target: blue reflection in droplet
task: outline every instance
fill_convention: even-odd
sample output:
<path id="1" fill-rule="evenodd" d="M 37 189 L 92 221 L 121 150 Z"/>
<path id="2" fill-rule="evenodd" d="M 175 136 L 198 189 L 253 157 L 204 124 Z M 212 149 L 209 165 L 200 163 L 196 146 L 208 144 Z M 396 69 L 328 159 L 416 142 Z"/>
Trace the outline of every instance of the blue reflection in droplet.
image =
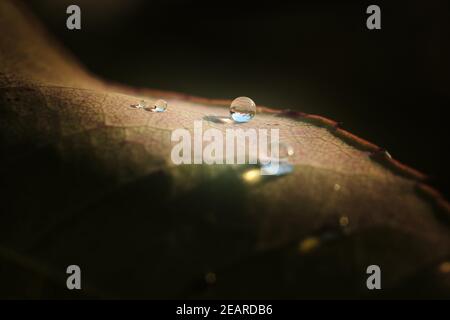
<path id="1" fill-rule="evenodd" d="M 231 117 L 234 121 L 242 123 L 250 121 L 253 117 L 255 115 L 248 113 L 232 112 L 231 115 Z"/>
<path id="2" fill-rule="evenodd" d="M 167 108 L 167 102 L 164 100 L 160 99 L 156 101 L 153 108 L 150 110 L 153 112 L 165 112 Z"/>
<path id="3" fill-rule="evenodd" d="M 250 121 L 254 117 L 256 113 L 256 106 L 253 100 L 247 97 L 238 97 L 231 102 L 230 109 L 230 115 L 233 120 L 241 123 Z"/>
<path id="4" fill-rule="evenodd" d="M 273 175 L 278 176 L 285 175 L 290 173 L 294 171 L 294 166 L 288 162 L 286 161 L 275 161 L 275 160 L 265 164 L 261 165 L 261 175 Z"/>

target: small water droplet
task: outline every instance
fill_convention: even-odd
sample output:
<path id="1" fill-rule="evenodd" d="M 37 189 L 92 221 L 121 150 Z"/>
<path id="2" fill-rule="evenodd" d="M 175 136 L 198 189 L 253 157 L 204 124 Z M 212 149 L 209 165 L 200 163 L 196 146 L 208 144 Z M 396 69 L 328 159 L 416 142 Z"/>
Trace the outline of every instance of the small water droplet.
<path id="1" fill-rule="evenodd" d="M 269 175 L 280 176 L 285 175 L 291 173 L 294 169 L 293 165 L 288 162 L 277 161 L 273 161 L 267 164 L 263 165 L 262 164 L 260 171 L 261 171 L 261 175 Z"/>
<path id="2" fill-rule="evenodd" d="M 249 121 L 255 116 L 256 112 L 256 106 L 253 100 L 247 97 L 238 97 L 232 101 L 230 108 L 230 115 L 233 120 L 240 123 L 244 123 Z"/>
<path id="3" fill-rule="evenodd" d="M 147 106 L 147 102 L 146 104 L 145 100 L 142 100 L 137 104 L 130 105 L 130 107 L 138 109 L 145 109 Z"/>
<path id="4" fill-rule="evenodd" d="M 155 112 L 165 112 L 167 108 L 167 102 L 165 100 L 161 99 L 159 99 L 153 104 L 153 108 L 150 109 L 150 111 Z"/>
<path id="5" fill-rule="evenodd" d="M 292 146 L 286 143 L 282 142 L 278 144 L 279 151 L 278 152 L 280 160 L 288 160 L 288 158 L 294 155 L 294 150 Z M 270 148 L 275 147 L 277 146 L 273 144 L 270 144 Z"/>
<path id="6" fill-rule="evenodd" d="M 294 170 L 294 166 L 289 162 L 289 158 L 295 153 L 293 147 L 285 143 L 277 143 L 275 144 L 271 143 L 268 152 L 270 151 L 270 157 L 263 157 L 259 159 L 261 164 L 261 175 L 274 175 L 278 176 L 285 175 L 292 172 Z M 275 153 L 271 149 L 278 147 L 278 157 L 272 155 Z"/>
<path id="7" fill-rule="evenodd" d="M 215 273 L 213 272 L 208 272 L 205 276 L 205 280 L 207 284 L 211 285 L 216 283 L 217 277 Z"/>

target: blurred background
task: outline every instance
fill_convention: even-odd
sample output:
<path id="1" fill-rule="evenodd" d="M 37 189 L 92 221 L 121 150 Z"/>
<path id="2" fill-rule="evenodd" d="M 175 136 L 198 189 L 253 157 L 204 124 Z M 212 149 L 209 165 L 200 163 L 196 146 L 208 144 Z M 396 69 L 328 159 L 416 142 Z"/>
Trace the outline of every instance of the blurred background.
<path id="1" fill-rule="evenodd" d="M 222 1 L 152 0 L 28 0 L 29 5 L 52 33 L 91 71 L 104 78 L 129 85 L 181 92 L 204 97 L 233 99 L 238 96 L 250 96 L 257 104 L 280 108 L 287 108 L 320 115 L 342 122 L 344 128 L 388 150 L 393 157 L 430 175 L 432 184 L 438 187 L 448 198 L 450 193 L 450 153 L 447 149 L 450 130 L 446 116 L 450 103 L 450 4 L 448 0 L 392 1 L 268 1 L 248 2 L 233 0 Z M 66 27 L 66 8 L 71 4 L 80 5 L 82 13 L 82 30 L 70 32 Z M 366 7 L 374 3 L 381 7 L 382 30 L 369 31 L 366 27 Z"/>

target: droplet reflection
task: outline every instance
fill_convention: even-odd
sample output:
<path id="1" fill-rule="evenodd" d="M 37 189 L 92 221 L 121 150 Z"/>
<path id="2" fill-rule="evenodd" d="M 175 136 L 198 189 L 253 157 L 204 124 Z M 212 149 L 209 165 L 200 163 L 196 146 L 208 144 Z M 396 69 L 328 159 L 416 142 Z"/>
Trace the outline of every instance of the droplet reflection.
<path id="1" fill-rule="evenodd" d="M 249 184 L 254 184 L 260 181 L 261 179 L 261 174 L 260 169 L 250 169 L 242 174 L 242 177 L 245 182 Z"/>
<path id="2" fill-rule="evenodd" d="M 153 108 L 150 109 L 150 111 L 155 112 L 165 112 L 167 108 L 167 102 L 161 98 L 154 103 Z"/>
<path id="3" fill-rule="evenodd" d="M 273 161 L 271 161 L 270 163 L 261 166 L 261 175 L 270 175 L 279 176 L 288 174 L 294 171 L 294 166 L 287 162 Z"/>
<path id="4" fill-rule="evenodd" d="M 230 115 L 232 119 L 236 122 L 243 123 L 250 121 L 254 117 L 256 113 L 256 106 L 253 100 L 247 97 L 239 97 L 232 101 L 230 108 Z"/>
<path id="5" fill-rule="evenodd" d="M 275 144 L 271 143 L 269 147 L 270 157 L 261 157 L 259 160 L 261 164 L 261 175 L 273 175 L 278 176 L 285 175 L 290 173 L 294 171 L 294 166 L 289 162 L 289 158 L 295 153 L 293 147 L 285 143 L 277 143 Z M 273 149 L 278 147 L 278 152 Z M 278 153 L 278 157 L 276 156 Z"/>
<path id="6" fill-rule="evenodd" d="M 131 108 L 140 109 L 145 109 L 147 106 L 147 102 L 146 104 L 145 100 L 141 100 L 138 104 L 134 104 L 130 105 Z"/>

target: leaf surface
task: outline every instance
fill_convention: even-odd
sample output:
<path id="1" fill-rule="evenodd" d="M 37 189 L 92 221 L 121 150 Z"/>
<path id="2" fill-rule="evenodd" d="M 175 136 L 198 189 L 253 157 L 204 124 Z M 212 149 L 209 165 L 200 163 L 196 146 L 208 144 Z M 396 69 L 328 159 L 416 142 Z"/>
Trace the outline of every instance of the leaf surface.
<path id="1" fill-rule="evenodd" d="M 133 89 L 105 83 L 88 74 L 73 58 L 56 44 L 25 9 L 10 1 L 1 1 L 0 6 L 0 30 L 9 30 L 0 37 L 0 135 L 2 152 L 0 173 L 2 193 L 0 224 L 0 293 L 2 297 L 203 298 L 416 297 L 449 297 L 449 268 L 445 268 L 450 252 L 449 205 L 439 194 L 426 184 L 424 175 L 395 161 L 382 149 L 343 130 L 331 120 L 298 112 L 259 107 L 256 117 L 247 124 L 224 123 L 216 120 L 228 116 L 229 101 L 203 99 L 174 93 Z M 249 178 L 250 165 L 174 165 L 170 159 L 172 131 L 183 127 L 192 133 L 195 120 L 203 120 L 203 129 L 215 128 L 223 132 L 228 128 L 279 129 L 281 141 L 292 146 L 295 152 L 290 161 L 296 167 L 292 173 L 281 177 Z M 78 294 L 65 289 L 66 266 L 78 264 L 83 271 L 83 290 Z M 372 264 L 381 266 L 383 291 L 374 293 L 366 289 L 366 267 Z M 165 113 L 155 113 L 129 107 L 143 98 L 150 102 L 163 97 L 170 106 Z"/>

